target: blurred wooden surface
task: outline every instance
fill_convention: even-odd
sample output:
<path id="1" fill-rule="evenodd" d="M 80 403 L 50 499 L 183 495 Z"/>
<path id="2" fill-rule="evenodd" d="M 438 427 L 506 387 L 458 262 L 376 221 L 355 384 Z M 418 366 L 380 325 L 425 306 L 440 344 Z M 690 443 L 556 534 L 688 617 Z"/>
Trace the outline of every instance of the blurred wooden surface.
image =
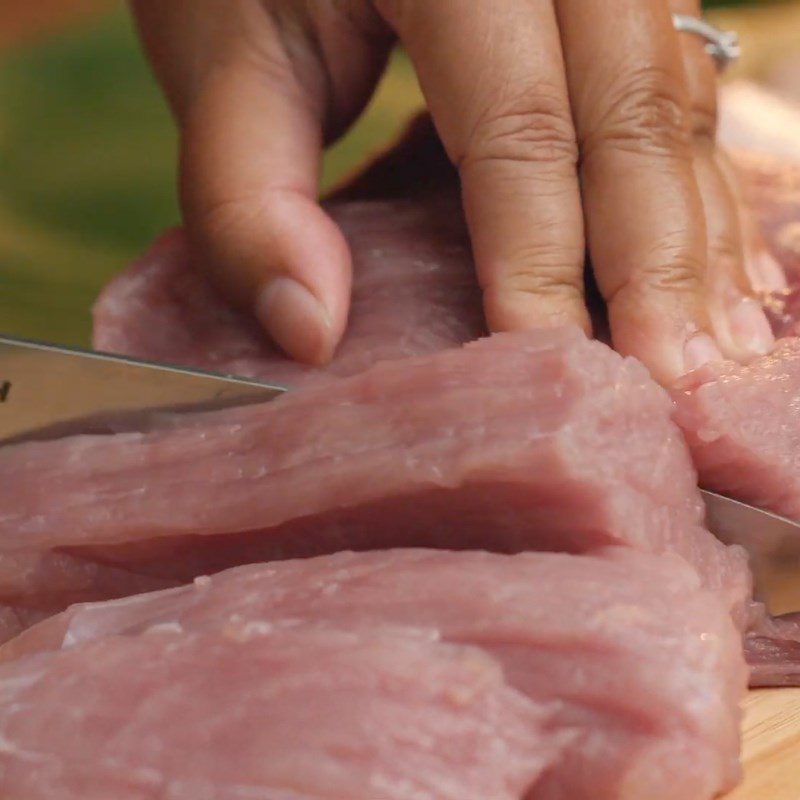
<path id="1" fill-rule="evenodd" d="M 727 796 L 725 800 L 798 800 L 800 796 L 800 688 L 751 691 L 745 705 L 743 756 L 745 779 L 741 786 Z"/>

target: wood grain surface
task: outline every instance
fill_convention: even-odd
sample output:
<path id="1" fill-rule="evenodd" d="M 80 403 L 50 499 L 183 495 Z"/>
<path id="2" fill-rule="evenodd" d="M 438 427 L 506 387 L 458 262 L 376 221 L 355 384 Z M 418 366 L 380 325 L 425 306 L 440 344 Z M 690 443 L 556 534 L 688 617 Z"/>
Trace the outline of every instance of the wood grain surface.
<path id="1" fill-rule="evenodd" d="M 724 800 L 798 800 L 800 796 L 800 689 L 753 690 L 746 699 L 743 729 L 743 758 L 745 770 L 745 781 Z"/>

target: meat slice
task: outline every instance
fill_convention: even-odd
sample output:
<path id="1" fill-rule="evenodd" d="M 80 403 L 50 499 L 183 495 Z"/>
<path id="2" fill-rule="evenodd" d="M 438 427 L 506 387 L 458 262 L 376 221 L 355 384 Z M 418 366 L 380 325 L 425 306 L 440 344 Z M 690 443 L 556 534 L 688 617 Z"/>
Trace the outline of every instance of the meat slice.
<path id="1" fill-rule="evenodd" d="M 682 559 L 615 548 L 595 557 L 548 554 L 503 555 L 422 551 L 351 553 L 235 569 L 176 590 L 103 604 L 77 607 L 34 628 L 0 650 L 0 658 L 17 660 L 0 669 L 0 690 L 9 673 L 11 686 L 0 702 L 0 731 L 10 764 L 20 764 L 32 742 L 64 757 L 66 746 L 93 759 L 108 738 L 116 755 L 128 741 L 127 773 L 147 766 L 164 776 L 192 751 L 191 763 L 205 765 L 208 748 L 231 736 L 221 750 L 225 759 L 240 745 L 247 719 L 262 719 L 256 740 L 245 746 L 246 763 L 256 763 L 262 746 L 287 769 L 283 786 L 291 786 L 295 769 L 314 784 L 345 769 L 356 754 L 358 766 L 375 753 L 380 775 L 386 755 L 407 782 L 421 775 L 453 788 L 420 797 L 522 797 L 519 787 L 530 781 L 528 800 L 701 799 L 730 787 L 738 775 L 738 702 L 747 683 L 739 636 L 718 596 L 700 588 L 697 575 Z M 347 630 L 353 652 L 296 655 L 292 637 L 321 630 Z M 415 634 L 431 654 L 431 664 L 410 659 L 401 636 L 395 656 L 372 642 L 376 632 L 388 636 Z M 100 714 L 111 704 L 96 751 L 80 737 L 83 721 Z M 79 701 L 79 723 L 50 717 L 67 691 Z M 387 685 L 395 697 L 431 698 L 432 708 L 394 709 Z M 497 686 L 500 675 L 528 701 L 535 715 Z M 479 756 L 472 772 L 455 777 L 467 747 Z M 444 660 L 431 644 L 464 648 L 471 655 Z M 481 675 L 478 690 L 455 669 L 466 661 Z M 258 644 L 252 665 L 241 665 L 251 644 L 278 637 L 270 652 Z M 428 766 L 413 744 L 418 725 L 426 731 Z M 151 750 L 172 753 L 169 764 L 140 761 Z M 288 697 L 280 689 L 286 680 L 276 661 L 295 671 Z M 498 756 L 494 795 L 483 770 Z M 204 713 L 222 725 L 199 737 Z M 172 691 L 165 684 L 179 667 L 187 674 Z M 110 699 L 112 685 L 127 698 L 122 709 Z M 552 765 L 533 785 L 531 777 L 548 757 Z M 360 715 L 362 742 L 350 729 L 354 714 Z M 144 751 L 140 741 L 153 731 L 159 738 Z M 341 731 L 330 728 L 330 718 L 343 714 Z M 278 680 L 278 699 L 263 702 Z M 321 741 L 330 755 L 316 762 Z M 445 734 L 463 719 L 451 743 Z M 285 631 L 289 630 L 289 655 L 283 653 Z M 185 716 L 182 704 L 199 704 Z M 58 678 L 71 674 L 69 689 Z M 365 648 L 375 658 L 363 664 Z M 165 652 L 169 664 L 156 663 Z M 237 719 L 236 731 L 224 726 Z"/>
<path id="2" fill-rule="evenodd" d="M 545 711 L 508 685 L 499 664 L 478 649 L 441 644 L 429 636 L 394 630 L 349 632 L 312 625 L 229 624 L 199 633 L 184 633 L 175 626 L 155 627 L 137 637 L 112 637 L 71 649 L 27 658 L 0 667 L 0 781 L 4 797 L 32 800 L 150 800 L 155 797 L 176 800 L 262 798 L 266 800 L 316 800 L 323 798 L 407 800 L 412 797 L 452 800 L 520 800 L 559 753 L 559 740 L 544 731 Z"/>
<path id="3" fill-rule="evenodd" d="M 289 394 L 268 404 L 169 420 L 153 432 L 87 436 L 7 447 L 0 454 L 0 554 L 63 552 L 146 576 L 179 581 L 240 563 L 353 549 L 417 546 L 484 548 L 507 552 L 535 549 L 581 552 L 620 542 L 651 552 L 676 552 L 696 567 L 707 585 L 720 589 L 740 618 L 750 585 L 742 553 L 722 546 L 702 526 L 703 510 L 689 456 L 679 431 L 671 421 L 672 404 L 639 363 L 622 357 L 573 328 L 493 336 L 459 349 L 379 365 L 356 376 Z M 46 587 L 23 573 L 7 599 L 23 605 Z"/>
<path id="4" fill-rule="evenodd" d="M 675 389 L 676 419 L 684 430 L 703 482 L 709 488 L 730 494 L 758 506 L 800 519 L 800 367 L 800 339 L 784 339 L 773 353 L 746 366 L 729 363 L 707 366 L 686 376 Z"/>

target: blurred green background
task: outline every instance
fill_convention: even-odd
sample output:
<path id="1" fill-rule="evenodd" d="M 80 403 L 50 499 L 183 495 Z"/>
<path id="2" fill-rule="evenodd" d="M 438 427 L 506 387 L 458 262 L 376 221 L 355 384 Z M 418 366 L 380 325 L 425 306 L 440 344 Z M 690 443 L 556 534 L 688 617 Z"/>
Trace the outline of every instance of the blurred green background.
<path id="1" fill-rule="evenodd" d="M 107 279 L 143 250 L 161 230 L 179 221 L 174 189 L 175 139 L 172 124 L 139 50 L 127 14 L 121 9 L 95 16 L 33 42 L 13 44 L 0 51 L 0 331 L 79 344 L 88 343 L 91 302 Z M 422 101 L 412 71 L 404 57 L 397 56 L 374 103 L 357 127 L 326 156 L 324 178 L 326 187 L 342 177 L 370 151 L 388 139 Z"/>

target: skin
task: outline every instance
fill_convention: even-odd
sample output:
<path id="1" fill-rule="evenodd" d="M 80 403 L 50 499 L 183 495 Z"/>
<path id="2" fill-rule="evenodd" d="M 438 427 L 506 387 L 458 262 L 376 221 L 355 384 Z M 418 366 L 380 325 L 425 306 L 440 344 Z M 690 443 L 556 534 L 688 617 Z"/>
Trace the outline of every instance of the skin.
<path id="1" fill-rule="evenodd" d="M 607 307 L 615 348 L 640 358 L 665 384 L 706 361 L 729 357 L 743 362 L 768 351 L 774 340 L 745 274 L 740 218 L 729 174 L 715 147 L 716 79 L 714 64 L 698 38 L 673 30 L 671 11 L 699 15 L 699 0 L 209 0 L 133 0 L 144 43 L 181 127 L 182 200 L 186 226 L 199 263 L 233 300 L 253 311 L 273 339 L 292 357 L 315 364 L 330 360 L 347 323 L 352 264 L 345 238 L 317 203 L 321 152 L 359 116 L 375 88 L 392 47 L 399 39 L 412 59 L 441 142 L 458 175 L 489 327 L 496 331 L 572 322 L 591 329 L 582 289 L 586 248 Z"/>

